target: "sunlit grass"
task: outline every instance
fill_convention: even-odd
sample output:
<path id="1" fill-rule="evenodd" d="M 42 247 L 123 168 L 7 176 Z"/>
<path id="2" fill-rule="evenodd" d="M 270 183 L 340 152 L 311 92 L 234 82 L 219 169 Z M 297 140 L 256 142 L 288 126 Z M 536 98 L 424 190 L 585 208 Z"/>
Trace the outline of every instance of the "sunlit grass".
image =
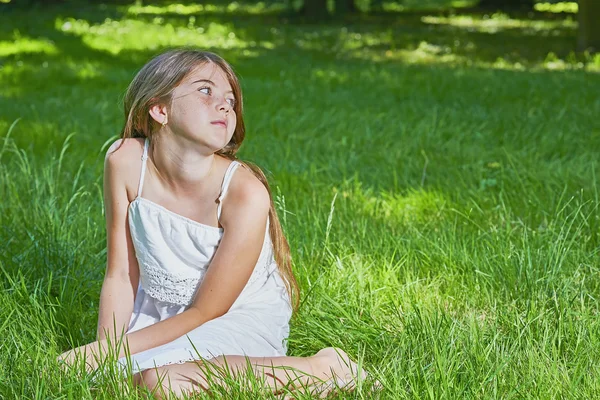
<path id="1" fill-rule="evenodd" d="M 68 37 L 80 38 L 86 47 L 116 55 L 126 51 L 152 51 L 166 47 L 191 45 L 226 50 L 243 57 L 256 57 L 268 50 L 296 48 L 300 50 L 334 54 L 339 58 L 353 58 L 387 62 L 395 60 L 411 64 L 439 64 L 455 66 L 476 65 L 486 68 L 523 70 L 530 68 L 561 70 L 569 69 L 600 70 L 600 59 L 595 55 L 574 53 L 573 49 L 577 24 L 572 17 L 557 19 L 515 18 L 502 13 L 476 15 L 458 14 L 444 16 L 433 13 L 412 18 L 400 16 L 398 20 L 381 24 L 376 20 L 362 24 L 341 25 L 332 23 L 317 29 L 278 23 L 277 18 L 260 2 L 252 12 L 245 4 L 232 3 L 228 5 L 213 5 L 175 4 L 160 6 L 146 6 L 134 5 L 120 8 L 124 18 L 107 17 L 102 20 L 59 16 L 53 22 L 54 28 Z M 0 43 L 0 54 L 16 56 L 21 52 L 54 55 L 59 51 L 54 40 L 15 37 L 16 41 Z M 252 26 L 242 18 L 229 20 L 222 15 L 236 15 L 232 8 L 240 12 L 264 18 L 264 26 Z M 205 8 L 224 8 L 214 20 Z"/>
<path id="2" fill-rule="evenodd" d="M 258 163 L 268 173 L 303 291 L 301 310 L 293 321 L 289 345 L 291 355 L 310 355 L 323 346 L 340 346 L 366 365 L 386 387 L 378 397 L 360 390 L 341 398 L 597 398 L 600 390 L 599 264 L 600 229 L 598 92 L 600 56 L 571 54 L 576 29 L 572 18 L 526 20 L 498 13 L 487 17 L 464 14 L 444 15 L 431 11 L 445 2 L 432 0 L 416 15 L 373 16 L 320 24 L 282 20 L 265 4 L 263 13 L 243 5 L 193 4 L 75 8 L 66 5 L 0 16 L 2 62 L 0 73 L 0 398 L 64 398 L 133 399 L 145 397 L 113 376 L 85 375 L 81 369 L 63 373 L 53 361 L 61 351 L 93 340 L 106 257 L 102 191 L 104 145 L 118 134 L 122 121 L 120 104 L 125 88 L 141 64 L 164 47 L 192 44 L 216 51 L 230 60 L 242 79 L 247 135 L 240 157 Z M 230 396 L 242 399 L 271 398 L 254 386 L 248 392 L 229 379 Z"/>
<path id="3" fill-rule="evenodd" d="M 268 3 L 263 2 L 249 3 L 241 3 L 233 1 L 226 4 L 169 4 L 161 6 L 151 5 L 141 5 L 135 4 L 124 8 L 125 12 L 132 15 L 149 14 L 159 15 L 164 14 L 191 15 L 195 15 L 205 13 L 235 13 L 260 14 L 268 12 L 275 12 L 285 10 L 285 3 Z"/>
<path id="4" fill-rule="evenodd" d="M 23 54 L 40 53 L 50 55 L 55 55 L 59 52 L 53 42 L 46 39 L 37 39 L 22 37 L 19 34 L 14 35 L 12 40 L 8 41 L 0 41 L 0 57 L 13 56 L 19 54 Z"/>
<path id="5" fill-rule="evenodd" d="M 520 29 L 520 34 L 525 35 L 534 35 L 541 34 L 544 36 L 552 36 L 554 30 L 559 29 L 575 29 L 577 25 L 576 21 L 570 18 L 556 21 L 534 20 L 518 19 L 511 18 L 507 15 L 502 13 L 494 13 L 488 16 L 456 15 L 450 17 L 428 16 L 423 17 L 422 21 L 427 24 L 441 24 L 464 28 L 475 32 L 496 33 L 506 29 Z M 543 35 L 544 31 L 547 34 Z"/>
<path id="6" fill-rule="evenodd" d="M 454 0 L 450 1 L 442 0 L 405 0 L 400 2 L 383 2 L 383 10 L 389 12 L 400 12 L 412 10 L 433 10 L 438 9 L 442 10 L 450 8 L 464 8 L 473 6 L 477 4 L 477 0 Z"/>
<path id="7" fill-rule="evenodd" d="M 202 26 L 194 26 L 195 18 L 191 17 L 186 27 L 174 26 L 160 17 L 156 17 L 149 23 L 132 19 L 114 20 L 107 19 L 101 24 L 90 25 L 87 21 L 78 19 L 56 19 L 56 25 L 57 29 L 68 34 L 80 36 L 85 44 L 91 48 L 105 51 L 115 54 L 128 50 L 152 50 L 166 47 L 187 46 L 195 46 L 207 48 L 216 47 L 226 49 L 241 49 L 252 46 L 257 47 L 272 48 L 273 44 L 265 41 L 249 43 L 238 38 L 232 25 L 210 21 Z"/>
<path id="8" fill-rule="evenodd" d="M 562 13 L 571 13 L 576 14 L 578 11 L 578 2 L 565 2 L 561 1 L 561 2 L 552 3 L 548 2 L 539 2 L 534 5 L 534 9 L 541 12 Z"/>

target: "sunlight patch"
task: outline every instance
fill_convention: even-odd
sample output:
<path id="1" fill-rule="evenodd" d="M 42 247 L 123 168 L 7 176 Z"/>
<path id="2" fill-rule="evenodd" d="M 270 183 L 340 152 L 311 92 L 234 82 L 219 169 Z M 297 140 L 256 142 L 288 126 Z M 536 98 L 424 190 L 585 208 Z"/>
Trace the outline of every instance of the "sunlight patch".
<path id="1" fill-rule="evenodd" d="M 153 14 L 158 15 L 163 14 L 172 13 L 180 15 L 185 15 L 196 14 L 205 11 L 205 6 L 201 4 L 193 5 L 175 4 L 171 4 L 167 6 L 161 6 L 147 5 L 145 6 L 136 4 L 130 6 L 126 8 L 126 13 L 135 15 L 144 14 Z"/>
<path id="2" fill-rule="evenodd" d="M 331 83 L 344 83 L 348 81 L 348 74 L 332 70 L 321 69 L 317 69 L 312 72 L 313 76 L 323 81 Z"/>
<path id="3" fill-rule="evenodd" d="M 401 0 L 403 1 L 385 2 L 382 5 L 384 11 L 389 12 L 403 12 L 408 10 L 439 9 L 443 9 L 448 7 L 455 8 L 471 7 L 477 4 L 477 0 L 453 0 L 440 3 L 437 4 L 421 0 Z"/>
<path id="4" fill-rule="evenodd" d="M 464 48 L 474 56 L 457 54 L 450 46 L 433 44 L 422 40 L 416 48 L 390 49 L 384 51 L 365 49 L 358 49 L 347 53 L 353 58 L 379 62 L 396 60 L 411 65 L 422 65 L 435 64 L 455 66 L 471 66 L 476 65 L 480 67 L 501 70 L 515 70 L 519 71 L 530 70 L 584 70 L 590 72 L 600 72 L 600 54 L 594 54 L 584 53 L 582 59 L 577 59 L 574 53 L 569 54 L 566 59 L 561 59 L 554 53 L 548 53 L 545 59 L 539 62 L 531 63 L 521 60 L 511 60 L 501 56 L 492 61 L 476 60 L 476 49 L 474 43 L 467 43 Z"/>
<path id="5" fill-rule="evenodd" d="M 442 287 L 445 283 L 444 279 L 440 277 L 424 278 L 419 278 L 415 279 L 408 276 L 405 281 L 400 283 L 396 288 L 396 306 L 405 313 L 411 311 L 416 306 L 425 310 L 443 310 L 448 313 L 452 313 L 453 305 L 449 297 L 443 293 Z"/>
<path id="6" fill-rule="evenodd" d="M 96 78 L 103 76 L 102 70 L 97 63 L 83 62 L 76 63 L 70 62 L 66 63 L 66 67 L 68 67 L 73 75 L 79 78 L 85 79 L 89 79 Z"/>
<path id="7" fill-rule="evenodd" d="M 125 12 L 132 15 L 149 14 L 159 15 L 164 14 L 191 15 L 203 13 L 228 13 L 241 12 L 251 14 L 258 14 L 266 12 L 281 11 L 285 9 L 285 3 L 268 5 L 264 2 L 259 2 L 251 4 L 243 4 L 236 2 L 231 2 L 226 5 L 206 4 L 172 4 L 164 6 L 148 5 L 132 5 L 125 8 Z"/>
<path id="8" fill-rule="evenodd" d="M 418 221 L 423 221 L 437 218 L 447 203 L 440 194 L 421 190 L 412 190 L 404 195 L 388 193 L 383 193 L 378 202 L 376 201 L 379 211 L 386 217 L 391 218 L 405 222 L 417 220 Z"/>
<path id="9" fill-rule="evenodd" d="M 272 48 L 275 44 L 267 42 L 258 42 L 249 43 L 239 38 L 230 24 L 211 22 L 201 26 L 196 26 L 194 21 L 186 27 L 177 27 L 165 22 L 162 17 L 157 17 L 150 23 L 128 19 L 122 20 L 116 20 L 106 19 L 102 24 L 92 25 L 87 21 L 69 18 L 64 20 L 58 18 L 54 24 L 60 31 L 82 37 L 83 42 L 91 48 L 103 50 L 113 54 L 117 54 L 124 50 L 155 50 L 166 47 L 184 46 L 189 45 L 205 48 L 238 49 L 253 47 Z"/>
<path id="10" fill-rule="evenodd" d="M 424 222 L 437 219 L 446 207 L 448 201 L 439 193 L 418 189 L 409 191 L 403 194 L 387 192 L 383 192 L 376 196 L 369 190 L 364 191 L 355 189 L 348 191 L 341 191 L 342 197 L 349 198 L 360 208 L 362 212 L 375 218 L 389 219 L 403 223 L 418 222 Z M 338 190 L 334 188 L 334 192 Z"/>
<path id="11" fill-rule="evenodd" d="M 11 41 L 0 41 L 0 57 L 4 57 L 19 54 L 43 53 L 50 55 L 57 54 L 58 50 L 54 44 L 54 43 L 46 39 L 35 39 L 18 36 L 20 35 L 15 35 L 16 37 Z"/>
<path id="12" fill-rule="evenodd" d="M 570 18 L 563 20 L 554 21 L 540 20 L 527 20 L 513 19 L 502 13 L 498 12 L 488 16 L 486 15 L 482 18 L 469 15 L 458 15 L 446 17 L 442 16 L 425 16 L 420 19 L 424 23 L 434 25 L 445 25 L 463 28 L 473 32 L 496 33 L 505 30 L 519 28 L 523 30 L 523 34 L 535 35 L 542 31 L 550 31 L 559 28 L 577 29 L 577 22 Z"/>
<path id="13" fill-rule="evenodd" d="M 534 9 L 540 12 L 563 13 L 571 13 L 576 14 L 578 11 L 578 2 L 563 2 L 553 3 L 545 2 L 543 3 L 538 3 L 534 5 Z"/>

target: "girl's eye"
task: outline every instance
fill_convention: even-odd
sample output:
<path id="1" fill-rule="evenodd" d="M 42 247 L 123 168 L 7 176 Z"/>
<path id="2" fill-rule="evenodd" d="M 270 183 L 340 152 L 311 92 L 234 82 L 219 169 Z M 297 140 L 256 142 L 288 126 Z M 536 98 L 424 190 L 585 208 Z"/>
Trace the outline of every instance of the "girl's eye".
<path id="1" fill-rule="evenodd" d="M 232 98 L 228 99 L 227 98 L 228 103 L 233 107 L 235 106 L 236 102 L 236 100 Z"/>
<path id="2" fill-rule="evenodd" d="M 200 91 L 206 94 L 210 94 L 211 92 L 211 88 L 209 87 L 203 87 L 197 90 Z"/>

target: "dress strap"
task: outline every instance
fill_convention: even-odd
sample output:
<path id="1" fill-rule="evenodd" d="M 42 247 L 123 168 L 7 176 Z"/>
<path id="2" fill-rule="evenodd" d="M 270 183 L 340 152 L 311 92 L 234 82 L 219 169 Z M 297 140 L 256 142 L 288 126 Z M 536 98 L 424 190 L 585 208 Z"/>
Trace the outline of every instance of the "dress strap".
<path id="1" fill-rule="evenodd" d="M 146 162 L 148 158 L 148 154 L 149 140 L 147 137 L 145 140 L 144 146 L 144 150 L 141 158 L 142 162 L 140 178 L 138 189 L 137 197 L 141 197 L 143 187 L 146 168 Z"/>
<path id="2" fill-rule="evenodd" d="M 217 216 L 218 220 L 220 220 L 222 201 L 226 194 L 231 180 L 234 172 L 240 164 L 240 163 L 236 161 L 232 161 L 225 173 L 222 185 L 220 194 L 218 199 Z"/>

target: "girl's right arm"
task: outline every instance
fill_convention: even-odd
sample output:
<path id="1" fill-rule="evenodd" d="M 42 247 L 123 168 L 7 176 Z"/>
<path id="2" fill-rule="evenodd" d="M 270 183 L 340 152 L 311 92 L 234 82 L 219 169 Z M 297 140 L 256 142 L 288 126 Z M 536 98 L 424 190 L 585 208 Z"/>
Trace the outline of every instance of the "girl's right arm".
<path id="1" fill-rule="evenodd" d="M 139 279 L 139 269 L 127 221 L 127 217 L 129 201 L 126 186 L 126 181 L 129 173 L 132 169 L 130 153 L 132 143 L 124 143 L 120 148 L 121 140 L 117 140 L 109 149 L 105 158 L 104 173 L 104 197 L 107 239 L 107 263 L 106 272 L 100 296 L 97 337 L 99 341 L 108 337 L 112 339 L 119 338 L 126 333 L 129 326 Z M 132 159 L 137 160 L 137 156 Z"/>

